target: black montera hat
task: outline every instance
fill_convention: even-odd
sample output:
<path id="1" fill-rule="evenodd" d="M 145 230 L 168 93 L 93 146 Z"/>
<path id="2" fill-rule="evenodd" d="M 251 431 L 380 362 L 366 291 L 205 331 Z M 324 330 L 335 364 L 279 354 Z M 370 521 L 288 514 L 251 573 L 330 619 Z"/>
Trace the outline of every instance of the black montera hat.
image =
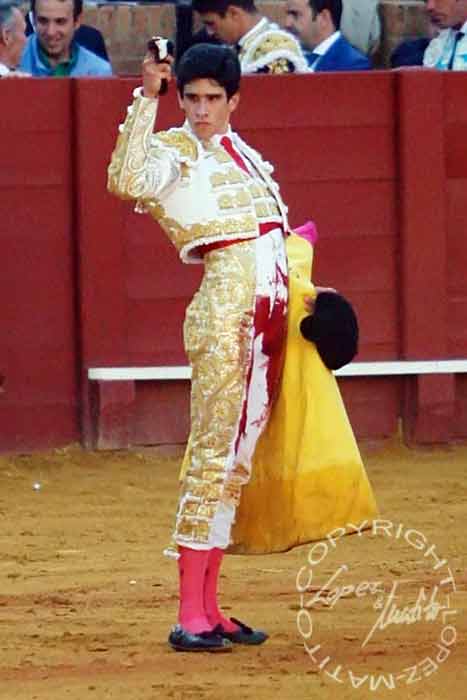
<path id="1" fill-rule="evenodd" d="M 315 343 L 319 354 L 324 364 L 330 369 L 335 370 L 349 363 L 357 355 L 359 333 L 357 317 L 350 303 L 342 296 L 334 292 L 322 292 L 317 295 L 313 314 L 305 317 L 300 324 L 300 330 L 304 338 Z"/>

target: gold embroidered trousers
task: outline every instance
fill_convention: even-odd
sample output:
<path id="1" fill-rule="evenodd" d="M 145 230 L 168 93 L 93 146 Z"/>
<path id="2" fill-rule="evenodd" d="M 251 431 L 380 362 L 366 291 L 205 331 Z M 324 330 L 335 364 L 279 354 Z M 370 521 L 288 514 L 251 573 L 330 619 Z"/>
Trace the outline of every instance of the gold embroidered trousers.
<path id="1" fill-rule="evenodd" d="M 184 327 L 185 348 L 192 368 L 191 409 L 191 431 L 184 462 L 185 468 L 175 525 L 174 543 L 196 549 L 225 548 L 230 544 L 230 534 L 242 488 L 250 479 L 252 458 L 257 441 L 267 422 L 280 378 L 285 341 L 288 291 L 286 254 L 282 230 L 275 229 L 259 238 L 211 251 L 205 257 L 205 270 L 201 286 L 187 309 Z"/>

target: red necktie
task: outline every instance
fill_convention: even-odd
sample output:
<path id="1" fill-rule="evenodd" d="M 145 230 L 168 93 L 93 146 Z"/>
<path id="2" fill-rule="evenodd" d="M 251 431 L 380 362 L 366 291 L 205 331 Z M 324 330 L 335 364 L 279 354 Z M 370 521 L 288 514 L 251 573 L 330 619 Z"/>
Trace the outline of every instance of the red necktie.
<path id="1" fill-rule="evenodd" d="M 220 142 L 221 144 L 241 169 L 242 169 L 249 174 L 249 171 L 242 157 L 234 147 L 231 140 L 228 136 L 223 136 Z"/>

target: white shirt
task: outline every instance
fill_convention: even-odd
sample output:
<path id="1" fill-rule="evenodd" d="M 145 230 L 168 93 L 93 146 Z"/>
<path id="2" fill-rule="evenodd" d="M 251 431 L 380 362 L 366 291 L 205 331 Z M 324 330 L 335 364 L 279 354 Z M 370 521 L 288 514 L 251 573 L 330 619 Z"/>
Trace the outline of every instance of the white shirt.
<path id="1" fill-rule="evenodd" d="M 0 77 L 3 77 L 7 75 L 11 72 L 10 68 L 4 64 L 0 62 Z"/>
<path id="2" fill-rule="evenodd" d="M 455 53 L 452 70 L 467 71 L 467 20 L 459 30 L 451 28 L 444 29 L 429 44 L 425 52 L 423 62 L 424 66 L 441 70 L 447 70 L 454 49 L 456 37 L 458 31 L 462 32 L 464 36 L 460 38 L 455 48 Z"/>
<path id="3" fill-rule="evenodd" d="M 314 72 L 315 67 L 317 62 L 321 56 L 325 55 L 331 46 L 339 39 L 341 35 L 341 31 L 336 31 L 331 35 L 317 45 L 313 50 L 313 54 L 317 54 L 317 57 L 314 62 L 310 67 L 310 71 Z"/>

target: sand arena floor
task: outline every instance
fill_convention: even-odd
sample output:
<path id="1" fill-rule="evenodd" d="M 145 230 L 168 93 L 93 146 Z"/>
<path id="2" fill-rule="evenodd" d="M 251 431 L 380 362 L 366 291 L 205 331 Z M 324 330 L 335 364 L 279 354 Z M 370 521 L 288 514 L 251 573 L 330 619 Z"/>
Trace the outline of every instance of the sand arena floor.
<path id="1" fill-rule="evenodd" d="M 177 492 L 177 473 L 181 452 L 150 449 L 137 452 L 87 453 L 76 447 L 36 455 L 0 457 L 0 700 L 124 700 L 253 698 L 257 700 L 319 700 L 374 699 L 460 700 L 467 697 L 467 581 L 465 565 L 467 520 L 467 446 L 411 451 L 398 443 L 362 446 L 367 469 L 377 496 L 382 518 L 393 522 L 393 531 L 358 534 L 315 548 L 305 546 L 282 555 L 225 558 L 221 592 L 229 613 L 270 631 L 271 639 L 259 648 L 236 647 L 232 654 L 178 654 L 169 649 L 165 639 L 176 618 L 177 596 L 176 565 L 161 554 L 171 527 Z M 296 584 L 305 590 L 301 600 Z"/>

